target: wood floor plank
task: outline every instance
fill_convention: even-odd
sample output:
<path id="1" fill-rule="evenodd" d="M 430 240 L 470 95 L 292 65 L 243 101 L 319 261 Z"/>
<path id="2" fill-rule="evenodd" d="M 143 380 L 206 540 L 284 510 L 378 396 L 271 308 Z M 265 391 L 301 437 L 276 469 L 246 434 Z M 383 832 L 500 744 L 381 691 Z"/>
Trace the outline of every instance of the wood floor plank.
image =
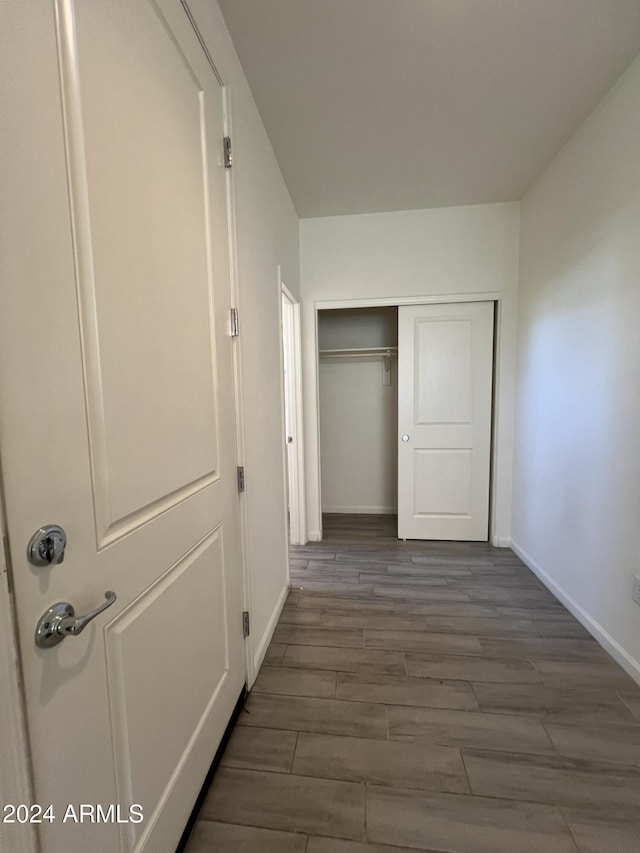
<path id="1" fill-rule="evenodd" d="M 199 820 L 190 838 L 185 853 L 305 853 L 307 840 L 307 836 L 302 834 L 277 831 L 236 824 L 230 824 L 207 820 Z"/>
<path id="2" fill-rule="evenodd" d="M 287 606 L 304 608 L 319 609 L 327 608 L 333 610 L 343 610 L 347 612 L 354 612 L 359 611 L 364 612 L 395 613 L 395 608 L 393 602 L 377 600 L 340 598 L 317 591 L 307 591 L 291 589 L 287 601 Z"/>
<path id="3" fill-rule="evenodd" d="M 547 606 L 553 599 L 551 593 L 541 588 L 518 587 L 506 588 L 495 585 L 484 585 L 468 586 L 465 590 L 471 601 L 509 604 L 516 606 L 521 606 L 528 602 L 536 602 Z"/>
<path id="4" fill-rule="evenodd" d="M 418 602 L 404 599 L 395 602 L 396 612 L 401 613 L 430 616 L 500 618 L 500 613 L 493 605 L 451 601 L 429 602 Z"/>
<path id="5" fill-rule="evenodd" d="M 301 733 L 298 739 L 292 772 L 296 774 L 401 787 L 440 791 L 468 793 L 469 787 L 459 749 L 436 746 L 417 746 L 413 744 L 305 733 Z"/>
<path id="6" fill-rule="evenodd" d="M 386 708 L 380 704 L 266 694 L 252 694 L 248 698 L 245 707 L 245 712 L 240 715 L 239 725 L 303 732 L 311 732 L 383 739 L 387 740 L 387 721 Z"/>
<path id="7" fill-rule="evenodd" d="M 473 750 L 465 750 L 463 756 L 472 792 L 477 795 L 542 803 L 583 807 L 597 807 L 601 814 L 607 807 L 637 809 L 640 805 L 640 768 L 559 756 L 520 755 Z"/>
<path id="8" fill-rule="evenodd" d="M 613 691 L 594 691 L 586 689 L 568 689 L 539 685 L 492 684 L 476 682 L 473 686 L 482 711 L 509 713 L 531 713 L 548 722 L 600 722 L 605 723 L 634 722 L 634 718 L 629 710 Z"/>
<path id="9" fill-rule="evenodd" d="M 452 566 L 446 562 L 431 564 L 423 564 L 417 563 L 413 557 L 410 562 L 396 563 L 388 563 L 387 570 L 390 575 L 399 576 L 418 577 L 429 577 L 434 576 L 448 578 L 466 578 L 471 577 L 472 573 L 468 567 L 464 566 Z"/>
<path id="10" fill-rule="evenodd" d="M 274 642 L 288 645 L 297 645 L 345 648 L 362 648 L 364 643 L 364 634 L 363 629 L 351 628 L 338 629 L 322 627 L 279 623 L 273 635 Z"/>
<path id="11" fill-rule="evenodd" d="M 306 646 L 292 645 L 287 647 L 283 660 L 283 665 L 290 667 L 306 667 L 336 671 L 353 672 L 366 672 L 404 675 L 406 671 L 403 652 L 391 650 L 363 649 L 344 649 L 314 646 Z"/>
<path id="12" fill-rule="evenodd" d="M 396 574 L 387 574 L 385 566 L 385 573 L 381 572 L 361 571 L 359 578 L 361 583 L 370 583 L 378 585 L 385 584 L 393 586 L 397 586 L 400 577 Z M 448 578 L 438 575 L 422 576 L 410 575 L 407 579 L 412 586 L 425 587 L 430 588 L 435 587 L 446 588 L 448 585 Z"/>
<path id="13" fill-rule="evenodd" d="M 528 660 L 486 660 L 480 657 L 457 655 L 444 655 L 417 653 L 406 653 L 405 657 L 408 675 L 413 677 L 438 678 L 480 682 L 513 683 L 542 683 L 542 677 Z"/>
<path id="14" fill-rule="evenodd" d="M 388 706 L 389 739 L 429 744 L 434 743 L 445 746 L 479 748 L 510 752 L 555 753 L 555 749 L 541 723 L 533 716 L 492 714 L 475 711 L 442 710 L 397 706 Z"/>
<path id="15" fill-rule="evenodd" d="M 320 560 L 335 561 L 335 551 L 330 551 L 320 545 L 315 547 L 305 546 L 291 546 L 290 553 L 295 559 Z"/>
<path id="16" fill-rule="evenodd" d="M 315 572 L 327 575 L 336 574 L 344 575 L 345 579 L 356 580 L 358 575 L 361 570 L 361 566 L 340 560 L 337 554 L 335 560 L 331 562 L 324 560 L 318 560 L 312 559 L 308 562 L 307 569 L 309 573 Z"/>
<path id="17" fill-rule="evenodd" d="M 601 815 L 597 808 L 582 809 L 562 808 L 561 811 L 579 847 L 580 853 L 637 853 L 640 849 L 640 823 L 636 814 L 627 810 L 626 814 L 614 818 L 610 815 Z"/>
<path id="18" fill-rule="evenodd" d="M 576 619 L 554 620 L 540 620 L 536 619 L 533 623 L 541 636 L 549 638 L 586 638 L 590 639 L 591 635 Z"/>
<path id="19" fill-rule="evenodd" d="M 399 844 L 411 847 L 424 847 L 449 853 L 576 853 L 577 849 L 559 811 L 550 806 L 501 800 L 458 794 L 439 794 L 372 786 L 367 789 L 367 837 L 376 843 Z"/>
<path id="20" fill-rule="evenodd" d="M 484 591 L 488 588 L 494 588 L 498 586 L 503 591 L 508 593 L 513 589 L 516 596 L 521 591 L 542 592 L 548 596 L 548 592 L 536 577 L 529 572 L 513 574 L 504 572 L 499 575 L 493 568 L 491 575 L 487 573 L 480 575 L 472 573 L 469 578 L 450 578 L 447 583 L 453 588 L 463 588 L 469 590 L 477 590 Z"/>
<path id="21" fill-rule="evenodd" d="M 329 593 L 333 595 L 340 595 L 351 598 L 358 598 L 369 599 L 373 597 L 373 585 L 360 584 L 359 582 L 344 582 L 336 580 L 304 580 L 297 580 L 295 584 L 292 583 L 292 589 L 296 589 L 308 592 L 315 592 Z"/>
<path id="22" fill-rule="evenodd" d="M 626 690 L 619 692 L 619 696 L 624 703 L 640 722 L 640 690 L 637 686 L 632 690 Z"/>
<path id="23" fill-rule="evenodd" d="M 221 767 L 216 774 L 211 789 L 203 804 L 201 813 L 203 817 L 227 823 L 239 823 L 272 829 L 360 840 L 364 840 L 364 790 L 362 785 L 355 783 L 295 776 L 290 774 L 270 773 Z"/>
<path id="24" fill-rule="evenodd" d="M 280 664 L 284 656 L 286 647 L 284 644 L 271 642 L 267 650 L 263 663 L 269 665 L 276 665 Z"/>
<path id="25" fill-rule="evenodd" d="M 535 660 L 531 663 L 546 684 L 568 687 L 586 687 L 594 689 L 602 689 L 623 690 L 633 685 L 631 678 L 613 661 L 604 662 L 562 661 Z"/>
<path id="26" fill-rule="evenodd" d="M 221 766 L 277 772 L 290 772 L 297 738 L 297 732 L 272 729 L 254 729 L 247 726 L 236 726 L 226 747 L 220 763 Z"/>
<path id="27" fill-rule="evenodd" d="M 448 681 L 407 677 L 374 673 L 366 674 L 339 672 L 336 693 L 336 698 L 358 702 L 366 702 L 435 708 L 446 708 L 462 710 L 477 709 L 478 704 L 470 685 L 461 681 Z"/>
<path id="28" fill-rule="evenodd" d="M 307 849 L 306 853 L 430 853 L 430 851 L 413 847 L 409 848 L 368 843 L 363 843 L 333 839 L 309 837 Z"/>
<path id="29" fill-rule="evenodd" d="M 320 624 L 321 616 L 321 611 L 298 607 L 291 605 L 286 605 L 282 610 L 278 624 L 282 625 L 286 624 L 312 626 L 316 626 Z"/>
<path id="30" fill-rule="evenodd" d="M 264 693 L 325 698 L 334 698 L 336 686 L 337 673 L 332 671 L 276 666 L 262 668 L 252 689 L 253 693 Z"/>
<path id="31" fill-rule="evenodd" d="M 386 564 L 392 562 L 411 562 L 411 557 L 407 553 L 392 549 L 373 549 L 369 551 L 356 550 L 342 551 L 336 553 L 336 560 L 349 563 L 365 563 L 369 562 Z"/>
<path id="32" fill-rule="evenodd" d="M 499 615 L 513 618 L 517 618 L 541 620 L 559 620 L 563 621 L 572 616 L 558 601 L 546 604 L 526 603 L 522 606 L 511 606 L 500 603 L 496 604 L 496 610 Z"/>
<path id="33" fill-rule="evenodd" d="M 319 623 L 320 627 L 341 628 L 360 628 L 410 631 L 417 630 L 425 630 L 427 624 L 425 618 L 419 615 L 396 613 L 391 614 L 362 612 L 347 612 L 331 610 L 322 610 L 319 615 Z"/>
<path id="34" fill-rule="evenodd" d="M 568 725 L 545 723 L 547 733 L 559 753 L 573 757 L 627 764 L 640 764 L 640 724 L 625 724 L 609 723 L 605 725 Z"/>
<path id="35" fill-rule="evenodd" d="M 333 564 L 331 570 L 314 568 L 296 569 L 292 568 L 290 572 L 290 580 L 292 585 L 303 587 L 310 583 L 355 584 L 360 584 L 360 576 L 358 571 L 347 572 L 333 569 Z"/>
<path id="36" fill-rule="evenodd" d="M 366 649 L 380 649 L 410 651 L 416 651 L 469 654 L 481 652 L 481 644 L 479 638 L 462 635 L 454 635 L 443 633 L 421 632 L 415 631 L 411 632 L 387 630 L 364 629 L 364 644 Z"/>
<path id="37" fill-rule="evenodd" d="M 440 601 L 470 602 L 471 598 L 465 591 L 441 587 L 436 588 L 398 582 L 394 585 L 390 584 L 373 584 L 373 595 L 377 598 L 386 598 L 403 600 L 409 598 L 416 600 L 435 602 Z"/>
<path id="38" fill-rule="evenodd" d="M 534 623 L 530 620 L 504 618 L 481 618 L 462 616 L 449 617 L 445 616 L 429 616 L 426 621 L 427 630 L 436 633 L 459 634 L 467 634 L 479 637 L 488 636 L 506 636 L 511 637 L 523 635 L 537 637 L 539 633 Z"/>
<path id="39" fill-rule="evenodd" d="M 446 564 L 453 567 L 460 566 L 469 569 L 472 573 L 473 567 L 477 566 L 492 567 L 492 562 L 490 557 L 483 557 L 476 554 L 468 553 L 456 554 L 441 547 L 440 549 L 431 551 L 431 553 L 413 557 L 412 560 L 415 564 L 427 566 L 442 565 L 446 558 Z"/>
<path id="40" fill-rule="evenodd" d="M 609 657 L 595 640 L 555 639 L 527 637 L 502 638 L 498 637 L 487 637 L 480 640 L 482 654 L 487 657 L 514 658 L 525 658 L 534 661 L 538 659 L 576 661 L 590 661 L 604 663 L 611 661 Z"/>

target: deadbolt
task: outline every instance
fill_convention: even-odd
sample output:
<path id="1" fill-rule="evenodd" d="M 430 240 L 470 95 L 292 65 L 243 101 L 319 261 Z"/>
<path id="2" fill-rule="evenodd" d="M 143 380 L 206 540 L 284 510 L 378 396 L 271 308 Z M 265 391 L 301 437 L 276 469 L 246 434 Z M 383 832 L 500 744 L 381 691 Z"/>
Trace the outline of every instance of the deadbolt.
<path id="1" fill-rule="evenodd" d="M 38 529 L 31 538 L 27 551 L 29 561 L 36 566 L 43 566 L 59 564 L 63 562 L 66 543 L 66 533 L 60 525 L 50 524 Z"/>

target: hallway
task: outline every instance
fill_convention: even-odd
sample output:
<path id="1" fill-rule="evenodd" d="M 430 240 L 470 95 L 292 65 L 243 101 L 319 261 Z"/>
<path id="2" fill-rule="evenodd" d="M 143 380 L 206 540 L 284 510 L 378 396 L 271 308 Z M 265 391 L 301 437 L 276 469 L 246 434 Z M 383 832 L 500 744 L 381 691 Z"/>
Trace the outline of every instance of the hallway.
<path id="1" fill-rule="evenodd" d="M 291 549 L 291 590 L 261 671 L 223 757 L 188 847 L 188 853 L 251 851 L 263 853 L 398 853 L 404 850 L 471 853 L 638 853 L 640 838 L 640 690 L 511 551 L 480 543 L 397 541 L 391 516 L 324 516 L 324 541 Z"/>

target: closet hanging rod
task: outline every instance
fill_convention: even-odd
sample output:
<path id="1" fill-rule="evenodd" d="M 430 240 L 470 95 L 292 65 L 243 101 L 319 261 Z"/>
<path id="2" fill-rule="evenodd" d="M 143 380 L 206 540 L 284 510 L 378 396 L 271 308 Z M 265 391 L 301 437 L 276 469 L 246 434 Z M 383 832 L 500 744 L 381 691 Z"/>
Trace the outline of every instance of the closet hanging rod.
<path id="1" fill-rule="evenodd" d="M 321 358 L 336 358 L 373 357 L 377 356 L 382 357 L 393 356 L 397 355 L 397 347 L 375 347 L 373 348 L 357 348 L 335 349 L 319 350 L 319 354 Z"/>

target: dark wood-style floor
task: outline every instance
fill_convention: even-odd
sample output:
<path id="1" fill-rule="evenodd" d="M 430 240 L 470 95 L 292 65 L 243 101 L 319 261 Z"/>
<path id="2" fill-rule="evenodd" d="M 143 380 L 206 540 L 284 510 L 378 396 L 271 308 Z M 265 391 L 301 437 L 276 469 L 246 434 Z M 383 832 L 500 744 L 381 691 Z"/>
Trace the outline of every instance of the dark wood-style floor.
<path id="1" fill-rule="evenodd" d="M 640 850 L 640 690 L 511 551 L 482 544 L 396 541 L 393 517 L 369 516 L 325 516 L 325 541 L 291 550 L 291 591 L 264 664 L 232 736 L 190 842 L 189 853 L 393 853 L 410 850 L 463 853 L 636 853 Z"/>

